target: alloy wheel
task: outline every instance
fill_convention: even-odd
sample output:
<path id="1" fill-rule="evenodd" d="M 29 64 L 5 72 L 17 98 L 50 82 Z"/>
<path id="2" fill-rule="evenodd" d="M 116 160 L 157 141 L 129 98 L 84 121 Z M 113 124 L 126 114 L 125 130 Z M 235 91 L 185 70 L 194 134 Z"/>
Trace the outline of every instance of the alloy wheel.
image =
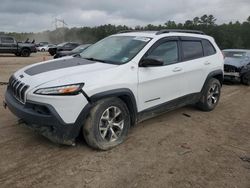
<path id="1" fill-rule="evenodd" d="M 213 84 L 211 88 L 209 89 L 207 99 L 209 105 L 211 106 L 215 105 L 218 101 L 220 92 L 219 90 L 219 86 L 217 84 Z"/>
<path id="2" fill-rule="evenodd" d="M 114 106 L 111 106 L 104 111 L 100 119 L 99 126 L 99 132 L 101 136 L 105 141 L 109 142 L 113 142 L 119 139 L 123 130 L 124 126 L 124 119 L 122 111 L 118 107 Z"/>

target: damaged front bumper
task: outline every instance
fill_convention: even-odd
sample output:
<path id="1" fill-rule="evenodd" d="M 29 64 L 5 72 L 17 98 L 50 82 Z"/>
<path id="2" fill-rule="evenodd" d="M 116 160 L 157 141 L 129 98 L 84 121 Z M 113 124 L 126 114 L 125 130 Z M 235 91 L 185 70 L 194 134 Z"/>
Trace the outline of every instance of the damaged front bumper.
<path id="1" fill-rule="evenodd" d="M 244 66 L 238 67 L 231 65 L 225 64 L 224 67 L 224 79 L 226 80 L 237 81 L 241 81 L 242 79 L 242 77 L 246 76 L 244 75 L 249 75 L 250 73 L 250 64 L 248 64 Z"/>
<path id="2" fill-rule="evenodd" d="M 84 120 L 86 117 L 90 108 L 89 104 L 85 106 L 74 124 L 66 124 L 57 113 L 55 109 L 51 106 L 47 104 L 42 104 L 32 101 L 28 101 L 24 104 L 20 103 L 8 90 L 5 94 L 5 100 L 3 105 L 8 107 L 9 110 L 18 117 L 23 120 L 26 126 L 36 131 L 40 134 L 46 137 L 53 142 L 56 143 L 68 145 L 75 145 L 75 139 L 79 134 L 83 124 Z"/>
<path id="3" fill-rule="evenodd" d="M 239 81 L 241 81 L 241 77 L 239 72 L 224 72 L 224 80 Z"/>

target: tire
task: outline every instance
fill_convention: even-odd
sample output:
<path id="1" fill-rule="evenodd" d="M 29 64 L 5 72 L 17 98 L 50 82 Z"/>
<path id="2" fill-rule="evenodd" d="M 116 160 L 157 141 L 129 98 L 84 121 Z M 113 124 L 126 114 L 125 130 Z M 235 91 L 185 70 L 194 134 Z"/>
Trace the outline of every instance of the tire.
<path id="1" fill-rule="evenodd" d="M 56 54 L 56 50 L 49 50 L 50 55 L 53 56 Z"/>
<path id="2" fill-rule="evenodd" d="M 21 52 L 22 57 L 29 57 L 30 55 L 30 50 L 28 49 L 23 49 Z"/>
<path id="3" fill-rule="evenodd" d="M 212 78 L 211 78 L 206 85 L 203 91 L 202 90 L 202 95 L 198 103 L 197 102 L 197 106 L 200 110 L 205 111 L 212 111 L 217 105 L 219 101 L 221 92 L 221 84 L 218 79 Z"/>
<path id="4" fill-rule="evenodd" d="M 45 49 L 43 48 L 42 47 L 41 52 L 45 52 Z"/>
<path id="5" fill-rule="evenodd" d="M 243 75 L 241 79 L 241 82 L 245 85 L 250 86 L 250 73 L 247 73 Z"/>
<path id="6" fill-rule="evenodd" d="M 130 126 L 130 116 L 129 111 L 126 105 L 123 101 L 118 98 L 109 98 L 98 101 L 91 110 L 87 118 L 83 127 L 83 135 L 86 141 L 89 146 L 95 149 L 102 150 L 108 150 L 122 143 L 125 139 L 128 133 Z"/>

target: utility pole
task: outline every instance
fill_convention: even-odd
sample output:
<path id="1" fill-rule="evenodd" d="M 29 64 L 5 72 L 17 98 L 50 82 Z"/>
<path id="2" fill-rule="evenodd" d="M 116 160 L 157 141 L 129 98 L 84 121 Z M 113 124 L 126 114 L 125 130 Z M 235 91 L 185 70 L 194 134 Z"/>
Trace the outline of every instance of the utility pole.
<path id="1" fill-rule="evenodd" d="M 65 19 L 61 19 L 55 18 L 56 19 L 52 22 L 56 25 L 55 26 L 56 31 L 59 27 L 59 26 L 61 22 L 62 28 L 66 28 L 64 27 L 68 25 L 64 20 Z"/>

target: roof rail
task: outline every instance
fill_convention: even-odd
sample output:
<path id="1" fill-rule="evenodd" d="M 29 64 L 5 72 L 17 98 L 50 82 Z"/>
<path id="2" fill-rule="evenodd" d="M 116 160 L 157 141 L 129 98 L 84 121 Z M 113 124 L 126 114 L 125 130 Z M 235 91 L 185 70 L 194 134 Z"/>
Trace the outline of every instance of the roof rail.
<path id="1" fill-rule="evenodd" d="M 138 30 L 122 30 L 117 33 L 125 33 L 132 32 L 136 32 Z"/>
<path id="2" fill-rule="evenodd" d="M 161 34 L 173 32 L 186 33 L 199 34 L 204 35 L 206 34 L 202 31 L 194 30 L 189 30 L 175 29 L 165 29 L 161 30 L 157 32 L 156 31 L 156 35 L 160 35 Z"/>

